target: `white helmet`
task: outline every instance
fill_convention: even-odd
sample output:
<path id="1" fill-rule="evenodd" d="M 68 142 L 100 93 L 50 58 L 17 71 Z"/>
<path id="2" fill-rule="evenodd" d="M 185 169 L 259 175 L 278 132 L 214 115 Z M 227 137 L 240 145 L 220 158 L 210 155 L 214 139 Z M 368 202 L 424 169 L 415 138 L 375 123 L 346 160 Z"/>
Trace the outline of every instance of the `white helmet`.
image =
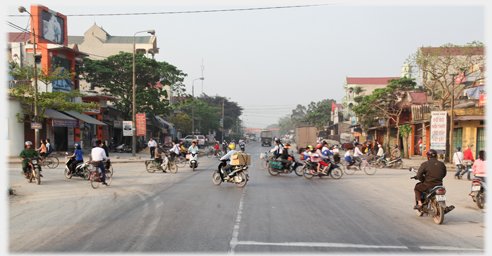
<path id="1" fill-rule="evenodd" d="M 30 141 L 26 141 L 25 143 L 26 147 L 28 145 L 32 145 L 32 142 Z"/>

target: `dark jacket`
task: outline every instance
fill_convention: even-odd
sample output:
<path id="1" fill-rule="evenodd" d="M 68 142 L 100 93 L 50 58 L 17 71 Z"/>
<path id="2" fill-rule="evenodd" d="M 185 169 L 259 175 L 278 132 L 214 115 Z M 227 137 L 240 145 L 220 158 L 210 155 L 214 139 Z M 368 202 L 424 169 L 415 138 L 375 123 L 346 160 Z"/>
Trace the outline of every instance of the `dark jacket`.
<path id="1" fill-rule="evenodd" d="M 423 163 L 422 164 L 419 169 L 417 173 L 417 177 L 422 183 L 426 185 L 433 186 L 443 185 L 443 178 L 446 176 L 447 172 L 445 164 L 443 162 L 439 161 L 435 158 L 431 158 L 431 159 Z"/>

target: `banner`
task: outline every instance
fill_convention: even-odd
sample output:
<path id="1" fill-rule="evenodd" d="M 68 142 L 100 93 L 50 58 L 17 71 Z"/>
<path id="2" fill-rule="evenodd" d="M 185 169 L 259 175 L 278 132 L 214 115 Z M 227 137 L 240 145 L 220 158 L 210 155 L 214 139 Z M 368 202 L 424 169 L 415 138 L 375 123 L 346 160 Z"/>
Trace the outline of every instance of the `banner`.
<path id="1" fill-rule="evenodd" d="M 122 122 L 123 126 L 123 136 L 133 136 L 132 121 L 124 121 Z"/>
<path id="2" fill-rule="evenodd" d="M 146 115 L 144 114 L 136 114 L 136 130 L 137 136 L 145 136 L 146 134 Z"/>
<path id="3" fill-rule="evenodd" d="M 55 127 L 74 127 L 78 128 L 79 127 L 79 123 L 78 120 L 61 120 L 53 119 L 52 122 L 52 126 Z"/>
<path id="4" fill-rule="evenodd" d="M 335 110 L 333 114 L 333 120 L 334 124 L 336 124 L 340 121 L 339 120 L 338 108 L 335 108 Z"/>
<path id="5" fill-rule="evenodd" d="M 483 106 L 486 105 L 486 95 L 483 94 L 479 96 L 479 106 Z"/>
<path id="6" fill-rule="evenodd" d="M 430 140 L 430 148 L 436 150 L 438 154 L 445 154 L 446 144 L 447 119 L 447 111 L 431 111 L 431 126 L 430 133 L 431 131 Z"/>

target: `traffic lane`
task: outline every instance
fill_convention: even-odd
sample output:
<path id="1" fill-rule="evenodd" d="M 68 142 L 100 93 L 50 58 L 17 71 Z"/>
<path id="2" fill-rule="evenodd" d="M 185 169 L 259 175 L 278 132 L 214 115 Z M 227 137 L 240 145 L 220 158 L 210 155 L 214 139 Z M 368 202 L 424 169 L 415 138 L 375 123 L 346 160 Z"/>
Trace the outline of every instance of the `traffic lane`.
<path id="1" fill-rule="evenodd" d="M 446 215 L 444 224 L 437 226 L 430 217 L 418 217 L 413 210 L 413 187 L 415 183 L 408 179 L 408 174 L 399 170 L 379 170 L 375 175 L 370 176 L 360 173 L 345 175 L 339 180 L 314 178 L 310 180 L 281 175 L 273 177 L 262 171 L 262 177 L 256 181 L 265 183 L 256 185 L 254 190 L 249 190 L 245 202 L 245 209 L 242 220 L 248 225 L 240 229 L 237 249 L 243 252 L 288 251 L 317 251 L 324 246 L 330 247 L 329 250 L 350 251 L 397 251 L 420 250 L 424 247 L 417 248 L 413 245 L 432 246 L 430 250 L 441 250 L 441 246 L 467 251 L 483 250 L 483 214 L 474 210 L 469 210 L 460 206 L 459 214 L 450 213 Z M 264 222 L 254 221 L 264 218 Z M 465 227 L 469 232 L 462 233 Z M 317 246 L 312 243 L 325 243 Z M 465 217 L 473 213 L 474 217 Z M 463 239 L 466 235 L 471 239 Z M 368 249 L 367 246 L 376 246 Z M 292 243 L 298 243 L 295 247 Z"/>

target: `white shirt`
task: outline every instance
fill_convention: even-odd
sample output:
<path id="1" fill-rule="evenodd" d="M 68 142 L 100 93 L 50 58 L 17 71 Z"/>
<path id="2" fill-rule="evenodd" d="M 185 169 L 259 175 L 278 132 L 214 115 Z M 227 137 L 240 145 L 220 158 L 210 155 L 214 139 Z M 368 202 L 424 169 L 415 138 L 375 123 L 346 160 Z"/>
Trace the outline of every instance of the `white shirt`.
<path id="1" fill-rule="evenodd" d="M 107 157 L 104 149 L 100 147 L 94 147 L 91 151 L 92 162 L 93 161 L 102 161 L 104 159 L 108 159 Z"/>
<path id="2" fill-rule="evenodd" d="M 462 164 L 462 163 L 464 159 L 464 154 L 461 152 L 455 152 L 453 156 L 453 164 L 455 165 Z"/>
<path id="3" fill-rule="evenodd" d="M 150 141 L 148 143 L 148 147 L 157 147 L 157 144 L 155 140 Z"/>
<path id="4" fill-rule="evenodd" d="M 378 156 L 382 157 L 384 153 L 384 151 L 382 147 L 380 146 L 378 150 L 377 155 Z"/>
<path id="5" fill-rule="evenodd" d="M 278 151 L 279 156 L 281 153 L 282 155 L 283 149 L 283 147 L 279 144 L 275 146 L 271 151 L 271 152 L 275 152 L 277 149 Z"/>
<path id="6" fill-rule="evenodd" d="M 347 151 L 344 156 L 345 157 L 349 156 L 352 154 L 348 151 Z"/>
<path id="7" fill-rule="evenodd" d="M 358 156 L 362 155 L 362 153 L 358 147 L 355 147 L 353 156 L 356 157 L 360 157 Z"/>
<path id="8" fill-rule="evenodd" d="M 178 144 L 175 144 L 171 150 L 169 151 L 171 152 L 175 152 L 173 153 L 178 154 L 180 153 L 180 149 Z"/>

